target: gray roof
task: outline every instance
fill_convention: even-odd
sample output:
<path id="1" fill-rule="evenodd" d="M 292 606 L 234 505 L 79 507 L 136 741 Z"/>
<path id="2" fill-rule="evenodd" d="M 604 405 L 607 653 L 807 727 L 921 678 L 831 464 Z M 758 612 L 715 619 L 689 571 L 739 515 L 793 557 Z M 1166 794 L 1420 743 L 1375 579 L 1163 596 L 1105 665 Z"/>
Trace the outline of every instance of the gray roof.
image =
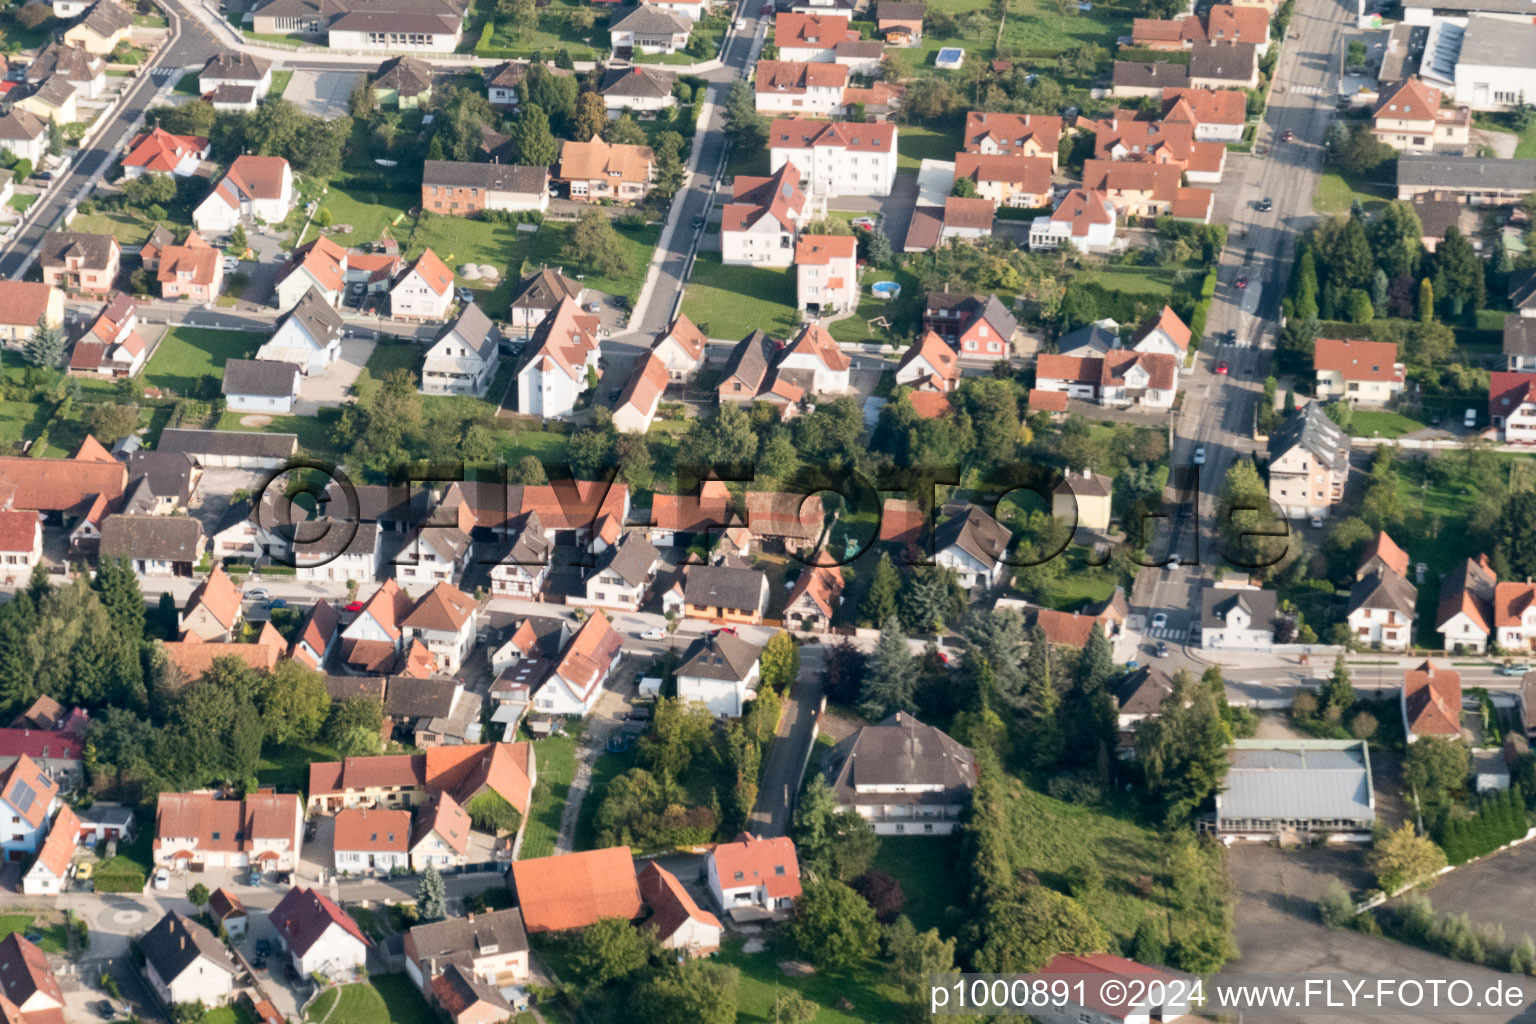
<path id="1" fill-rule="evenodd" d="M 1263 629 L 1269 626 L 1276 617 L 1278 609 L 1277 592 L 1267 590 L 1239 590 L 1233 591 L 1209 588 L 1202 595 L 1202 628 L 1221 629 L 1225 624 L 1226 616 L 1233 608 L 1242 607 L 1248 611 L 1254 628 Z"/>
<path id="2" fill-rule="evenodd" d="M 285 317 L 278 324 L 279 328 L 287 319 L 295 320 L 322 349 L 342 334 L 344 322 L 335 308 L 321 298 L 317 289 L 312 285 Z"/>
<path id="3" fill-rule="evenodd" d="M 1536 52 L 1536 24 L 1502 18 L 1474 15 L 1468 19 L 1462 41 L 1460 66 L 1515 68 L 1525 71 L 1531 67 L 1532 54 Z M 1528 3 L 1523 13 L 1529 13 L 1530 9 Z"/>
<path id="4" fill-rule="evenodd" d="M 359 484 L 352 487 L 357 509 L 355 517 L 364 522 L 384 522 L 415 526 L 426 522 L 433 502 L 430 494 L 424 487 L 409 487 L 405 485 L 373 485 Z M 351 503 L 339 484 L 333 484 L 327 489 L 328 510 L 334 515 L 345 517 L 351 514 Z"/>
<path id="5" fill-rule="evenodd" d="M 720 378 L 723 382 L 733 377 L 739 377 L 753 389 L 759 388 L 778 350 L 778 344 L 760 329 L 755 329 L 732 349 Z"/>
<path id="6" fill-rule="evenodd" d="M 217 967 L 234 976 L 237 972 L 224 946 L 207 928 L 179 913 L 173 911 L 166 914 L 148 931 L 139 936 L 137 940 L 147 962 L 153 964 L 162 980 L 169 982 L 177 978 L 200 957 L 204 957 Z"/>
<path id="7" fill-rule="evenodd" d="M 156 448 L 160 451 L 179 451 L 195 456 L 199 455 L 222 456 L 228 455 L 270 458 L 284 458 L 292 456 L 297 451 L 297 438 L 295 434 L 284 433 L 168 428 L 163 430 Z"/>
<path id="8" fill-rule="evenodd" d="M 547 168 L 512 164 L 428 160 L 424 163 L 422 184 L 481 188 L 485 190 L 537 195 L 546 189 L 549 175 Z"/>
<path id="9" fill-rule="evenodd" d="M 762 648 L 735 635 L 724 633 L 715 633 L 695 639 L 685 653 L 682 664 L 674 673 L 679 676 L 739 682 L 747 678 L 760 655 Z"/>
<path id="10" fill-rule="evenodd" d="M 1536 727 L 1536 671 L 1528 672 L 1522 677 L 1520 695 L 1520 699 L 1523 712 L 1523 723 L 1527 732 Z"/>
<path id="11" fill-rule="evenodd" d="M 140 450 L 132 453 L 127 462 L 130 480 L 143 478 L 148 481 L 151 491 L 158 497 L 175 498 L 179 504 L 185 504 L 191 497 L 193 472 L 195 468 L 195 461 L 186 453 L 149 450 Z"/>
<path id="12" fill-rule="evenodd" d="M 865 59 L 878 59 L 883 55 L 884 45 L 880 40 L 846 40 L 837 44 L 834 48 L 834 58 Z"/>
<path id="13" fill-rule="evenodd" d="M 1079 497 L 1103 497 L 1111 495 L 1113 490 L 1113 478 L 1105 475 L 1096 473 L 1091 470 L 1073 471 L 1069 469 L 1065 477 L 1052 493 L 1070 493 Z"/>
<path id="14" fill-rule="evenodd" d="M 693 23 L 681 17 L 647 4 L 643 4 L 625 11 L 616 11 L 609 25 L 609 33 L 621 31 L 640 33 L 689 33 Z"/>
<path id="15" fill-rule="evenodd" d="M 1429 25 L 1410 25 L 1406 23 L 1399 23 L 1392 28 L 1379 73 L 1379 79 L 1384 85 L 1402 81 L 1418 73 L 1429 31 Z"/>
<path id="16" fill-rule="evenodd" d="M 244 395 L 267 397 L 290 398 L 296 394 L 298 378 L 302 371 L 297 364 L 284 361 L 245 359 L 228 359 L 225 364 L 222 391 L 225 396 Z"/>
<path id="17" fill-rule="evenodd" d="M 1451 197 L 1442 198 L 1433 193 L 1422 193 L 1413 197 L 1413 206 L 1420 219 L 1424 238 L 1443 238 L 1448 227 L 1459 225 L 1462 212 L 1467 209 L 1466 205 Z"/>
<path id="18" fill-rule="evenodd" d="M 1248 80 L 1255 71 L 1257 60 L 1255 44 L 1220 40 L 1194 41 L 1190 56 L 1188 72 L 1190 78 L 1210 78 L 1242 82 Z"/>
<path id="19" fill-rule="evenodd" d="M 1451 12 L 1476 12 L 1503 13 L 1525 15 L 1530 12 L 1530 0 L 1404 0 L 1402 7 L 1407 8 L 1429 8 Z"/>
<path id="20" fill-rule="evenodd" d="M 271 66 L 272 61 L 241 52 L 226 52 L 221 52 L 210 58 L 201 71 L 199 77 L 256 83 L 264 77 Z"/>
<path id="21" fill-rule="evenodd" d="M 504 549 L 497 555 L 496 564 L 536 566 L 547 565 L 554 545 L 544 533 L 537 512 L 531 511 L 520 517 L 520 521 L 514 525 L 514 532 L 507 541 Z"/>
<path id="22" fill-rule="evenodd" d="M 1057 343 L 1058 353 L 1065 355 L 1103 354 L 1118 346 L 1119 341 L 1118 333 L 1097 324 L 1090 324 L 1062 336 Z"/>
<path id="23" fill-rule="evenodd" d="M 1217 823 L 1226 820 L 1340 819 L 1367 823 L 1375 818 L 1368 751 L 1362 740 L 1285 740 L 1237 740 L 1228 754 L 1229 764 L 1225 790 L 1217 795 Z"/>
<path id="24" fill-rule="evenodd" d="M 671 87 L 668 79 L 644 67 L 636 66 L 632 68 L 610 68 L 603 74 L 596 91 L 603 96 L 645 98 L 650 99 L 663 98 L 670 95 Z"/>
<path id="25" fill-rule="evenodd" d="M 47 124 L 29 111 L 21 109 L 13 109 L 0 116 L 0 140 L 30 141 L 37 138 L 47 131 Z"/>
<path id="26" fill-rule="evenodd" d="M 1508 283 L 1508 297 L 1514 309 L 1536 309 L 1536 268 L 1527 268 L 1511 271 Z"/>
<path id="27" fill-rule="evenodd" d="M 347 519 L 318 516 L 295 524 L 292 537 L 298 556 L 357 554 L 369 554 L 378 551 L 378 525 L 371 523 L 357 523 L 354 530 Z M 300 508 L 295 507 L 293 514 L 297 519 Z M 263 518 L 266 523 L 275 520 Z"/>
<path id="28" fill-rule="evenodd" d="M 660 553 L 640 533 L 627 533 L 617 544 L 610 547 L 604 552 L 604 556 L 595 569 L 596 573 L 611 571 L 617 574 L 630 586 L 638 586 L 648 579 Z"/>
<path id="29" fill-rule="evenodd" d="M 750 569 L 721 566 L 692 565 L 687 568 L 684 581 L 684 597 L 687 604 L 702 607 L 714 607 L 761 612 L 765 601 L 766 577 L 762 572 Z"/>
<path id="30" fill-rule="evenodd" d="M 458 682 L 450 678 L 418 678 L 407 676 L 389 676 L 386 686 L 384 712 L 387 716 L 399 719 L 413 719 L 439 717 L 447 717 L 452 714 Z"/>
<path id="31" fill-rule="evenodd" d="M 1350 442 L 1339 427 L 1323 410 L 1320 402 L 1311 402 L 1292 413 L 1271 435 L 1268 445 L 1269 457 L 1273 460 L 1299 445 L 1307 449 L 1320 462 L 1336 470 L 1342 469 L 1348 462 Z"/>
<path id="32" fill-rule="evenodd" d="M 827 775 L 840 805 L 855 805 L 862 799 L 871 799 L 858 793 L 859 788 L 889 790 L 896 786 L 925 787 L 919 792 L 882 792 L 872 800 L 882 803 L 964 805 L 974 787 L 976 776 L 975 758 L 972 752 L 947 734 L 904 713 L 897 713 L 874 726 L 865 726 L 838 744 L 828 759 Z"/>
<path id="33" fill-rule="evenodd" d="M 255 96 L 257 87 L 253 85 L 240 85 L 229 83 L 220 83 L 207 97 L 211 104 L 249 104 Z"/>
<path id="34" fill-rule="evenodd" d="M 924 17 L 926 4 L 918 2 L 909 2 L 909 0 L 882 0 L 877 6 L 877 18 L 892 20 L 915 20 Z"/>
<path id="35" fill-rule="evenodd" d="M 85 15 L 82 24 L 91 28 L 105 37 L 132 25 L 132 13 L 114 0 L 100 0 Z"/>
<path id="36" fill-rule="evenodd" d="M 409 551 L 418 544 L 424 544 L 435 552 L 445 561 L 455 563 L 471 548 L 471 538 L 458 527 L 428 526 L 416 528 L 406 542 L 404 550 Z M 398 564 L 405 563 L 410 556 L 405 556 Z"/>
<path id="37" fill-rule="evenodd" d="M 82 47 L 67 46 L 59 42 L 54 42 L 42 49 L 34 60 L 28 65 L 25 75 L 26 82 L 37 84 L 56 74 L 62 74 L 68 81 L 87 82 L 104 73 L 105 62 L 91 54 Z"/>
<path id="38" fill-rule="evenodd" d="M 51 231 L 45 234 L 42 244 L 40 258 L 45 267 L 63 266 L 67 258 L 78 258 L 83 260 L 83 266 L 88 269 L 105 270 L 110 264 L 113 253 L 116 248 L 115 241 L 112 235 L 75 232 Z"/>
<path id="39" fill-rule="evenodd" d="M 484 1003 L 494 1008 L 496 1012 L 510 1019 L 517 1013 L 498 989 L 483 981 L 471 967 L 452 964 L 443 972 L 439 981 L 453 991 L 447 999 L 457 1006 L 466 1008 Z"/>
<path id="40" fill-rule="evenodd" d="M 118 515 L 109 515 L 102 523 L 99 550 L 101 556 L 180 562 L 194 562 L 198 559 L 202 536 L 201 526 L 197 520 L 189 516 Z"/>
<path id="41" fill-rule="evenodd" d="M 1518 159 L 1480 158 L 1404 153 L 1397 158 L 1397 183 L 1401 186 L 1469 191 L 1484 188 L 1536 191 L 1536 160 Z"/>
<path id="42" fill-rule="evenodd" d="M 1112 79 L 1114 86 L 1137 88 L 1165 88 L 1169 87 L 1188 88 L 1190 79 L 1190 68 L 1183 64 L 1116 61 L 1113 66 Z"/>
<path id="43" fill-rule="evenodd" d="M 455 917 L 428 924 L 417 925 L 409 930 L 410 944 L 418 961 L 436 960 L 440 969 L 450 963 L 469 968 L 481 947 L 498 946 L 500 954 L 529 949 L 521 910 L 515 907 L 475 915 L 472 920 L 466 917 Z"/>
<path id="44" fill-rule="evenodd" d="M 62 74 L 56 74 L 51 76 L 40 85 L 35 87 L 29 95 L 34 96 L 53 107 L 59 107 L 74 95 L 74 88 Z"/>
<path id="45" fill-rule="evenodd" d="M 329 26 L 332 31 L 381 32 L 395 31 L 433 35 L 454 35 L 462 19 L 447 13 L 421 13 L 374 11 L 354 11 L 343 15 Z"/>
<path id="46" fill-rule="evenodd" d="M 373 83 L 375 87 L 394 88 L 401 96 L 415 96 L 430 90 L 432 86 L 432 68 L 418 57 L 400 56 L 385 60 L 380 66 L 378 74 Z"/>
<path id="47" fill-rule="evenodd" d="M 471 302 L 465 306 L 457 318 L 445 326 L 433 343 L 452 335 L 477 354 L 480 359 L 487 362 L 496 354 L 500 338 L 499 331 L 477 304 Z"/>
<path id="48" fill-rule="evenodd" d="M 1006 552 L 1010 536 L 1009 530 L 981 509 L 973 506 L 968 509 L 965 515 L 952 517 L 939 526 L 935 536 L 935 551 L 941 551 L 955 545 L 984 565 L 996 565 Z"/>
<path id="49" fill-rule="evenodd" d="M 508 61 L 490 70 L 486 75 L 487 85 L 503 88 L 514 88 L 525 80 L 528 67 L 527 63 Z"/>
<path id="50" fill-rule="evenodd" d="M 552 269 L 545 269 L 524 281 L 517 296 L 512 303 L 512 308 L 522 308 L 548 310 L 556 308 L 563 299 L 569 297 L 573 299 L 583 291 L 583 285 Z"/>
<path id="51" fill-rule="evenodd" d="M 1353 585 L 1350 589 L 1347 614 L 1362 608 L 1398 611 L 1412 621 L 1418 597 L 1416 587 L 1394 572 L 1379 569 Z"/>
<path id="52" fill-rule="evenodd" d="M 1164 700 L 1173 690 L 1172 681 L 1166 672 L 1152 665 L 1143 665 L 1123 678 L 1112 690 L 1122 714 L 1152 715 L 1158 713 Z"/>

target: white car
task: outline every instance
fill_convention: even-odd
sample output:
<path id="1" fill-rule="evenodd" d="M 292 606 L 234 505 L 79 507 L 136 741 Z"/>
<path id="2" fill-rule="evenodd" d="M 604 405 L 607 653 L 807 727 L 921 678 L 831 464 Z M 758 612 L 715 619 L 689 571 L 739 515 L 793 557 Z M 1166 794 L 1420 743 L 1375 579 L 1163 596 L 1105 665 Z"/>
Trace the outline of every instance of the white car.
<path id="1" fill-rule="evenodd" d="M 658 641 L 665 640 L 667 635 L 664 629 L 656 628 L 652 628 L 644 631 L 639 634 L 639 639 L 650 641 Z"/>
<path id="2" fill-rule="evenodd" d="M 1323 526 L 1323 519 L 1319 516 L 1311 516 L 1310 523 L 1312 529 L 1321 529 Z"/>
<path id="3" fill-rule="evenodd" d="M 154 872 L 153 881 L 153 888 L 157 890 L 168 890 L 170 882 L 170 876 L 167 868 L 161 867 Z"/>
<path id="4" fill-rule="evenodd" d="M 1151 623 L 1151 628 L 1162 628 L 1166 627 L 1168 620 L 1167 614 L 1163 612 L 1154 613 Z"/>
<path id="5" fill-rule="evenodd" d="M 1194 451 L 1192 458 L 1193 465 L 1202 465 L 1206 463 L 1207 455 L 1205 446 L 1198 446 Z"/>

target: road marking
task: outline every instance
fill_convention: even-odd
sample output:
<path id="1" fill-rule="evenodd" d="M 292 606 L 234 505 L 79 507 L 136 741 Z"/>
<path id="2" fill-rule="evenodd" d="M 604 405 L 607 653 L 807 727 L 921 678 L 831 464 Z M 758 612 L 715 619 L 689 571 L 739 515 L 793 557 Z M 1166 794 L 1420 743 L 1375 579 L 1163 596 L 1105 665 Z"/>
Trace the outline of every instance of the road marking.
<path id="1" fill-rule="evenodd" d="M 1181 640 L 1185 637 L 1187 630 L 1168 627 L 1160 627 L 1148 630 L 1146 635 L 1154 639 Z"/>

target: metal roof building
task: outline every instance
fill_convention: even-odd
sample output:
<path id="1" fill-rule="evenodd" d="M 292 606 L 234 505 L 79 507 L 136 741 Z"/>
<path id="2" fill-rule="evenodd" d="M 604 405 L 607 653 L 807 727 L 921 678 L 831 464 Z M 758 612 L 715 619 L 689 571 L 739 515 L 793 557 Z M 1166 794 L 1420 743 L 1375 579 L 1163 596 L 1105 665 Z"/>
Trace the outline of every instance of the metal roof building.
<path id="1" fill-rule="evenodd" d="M 1238 739 L 1228 752 L 1229 764 L 1225 790 L 1216 796 L 1216 831 L 1225 839 L 1271 839 L 1287 836 L 1356 840 L 1368 838 L 1376 815 L 1367 744 L 1355 740 L 1276 739 Z"/>

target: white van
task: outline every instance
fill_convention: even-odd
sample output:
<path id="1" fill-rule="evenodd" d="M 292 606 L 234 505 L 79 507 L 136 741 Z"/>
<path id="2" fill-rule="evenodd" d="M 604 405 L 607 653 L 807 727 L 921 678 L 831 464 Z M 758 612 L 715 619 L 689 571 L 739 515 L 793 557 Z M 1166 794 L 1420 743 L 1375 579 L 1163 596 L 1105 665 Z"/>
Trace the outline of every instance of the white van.
<path id="1" fill-rule="evenodd" d="M 1477 413 L 1475 408 L 1470 408 L 1466 410 L 1464 418 L 1464 424 L 1466 428 L 1474 428 L 1477 424 Z"/>

